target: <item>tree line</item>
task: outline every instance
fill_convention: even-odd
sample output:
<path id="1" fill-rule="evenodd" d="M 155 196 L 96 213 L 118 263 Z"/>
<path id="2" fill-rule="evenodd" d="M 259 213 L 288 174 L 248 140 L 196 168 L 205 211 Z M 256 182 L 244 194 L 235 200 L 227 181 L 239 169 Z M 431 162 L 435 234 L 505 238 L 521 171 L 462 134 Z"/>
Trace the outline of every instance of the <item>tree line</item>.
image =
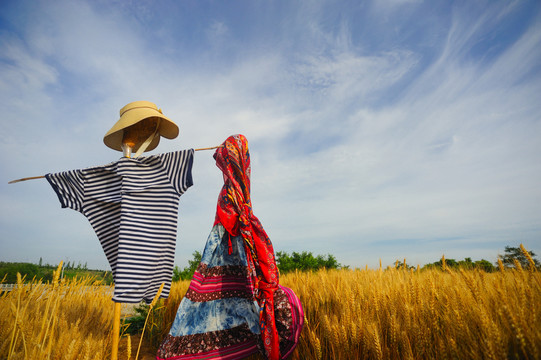
<path id="1" fill-rule="evenodd" d="M 423 268 L 437 268 L 442 269 L 445 267 L 458 269 L 461 268 L 466 270 L 471 269 L 476 269 L 483 270 L 487 272 L 497 271 L 500 266 L 499 261 L 504 268 L 515 268 L 519 267 L 524 268 L 529 268 L 532 266 L 539 269 L 541 264 L 535 257 L 535 253 L 531 251 L 527 251 L 521 244 L 519 247 L 506 246 L 503 255 L 498 255 L 498 260 L 494 264 L 487 260 L 483 259 L 475 261 L 468 257 L 463 260 L 458 261 L 454 259 L 445 259 L 444 257 L 436 262 L 424 265 Z M 396 267 L 401 267 L 402 263 L 395 264 Z"/>
<path id="2" fill-rule="evenodd" d="M 447 259 L 443 258 L 436 262 L 425 264 L 421 269 L 440 269 L 447 268 L 477 269 L 489 272 L 497 271 L 500 261 L 505 268 L 515 268 L 519 266 L 523 268 L 528 268 L 532 265 L 537 268 L 541 267 L 534 252 L 525 250 L 522 246 L 516 247 L 506 246 L 503 255 L 498 255 L 498 260 L 494 264 L 484 259 L 473 261 L 469 256 L 463 260 Z M 315 255 L 311 252 L 306 251 L 289 253 L 279 250 L 276 254 L 276 260 L 279 270 L 283 274 L 294 271 L 316 271 L 322 269 L 347 269 L 350 267 L 341 265 L 332 254 L 322 255 Z M 41 258 L 39 264 L 0 262 L 0 282 L 9 283 L 17 283 L 17 272 L 26 277 L 27 281 L 33 278 L 41 279 L 45 282 L 52 280 L 52 274 L 56 267 L 48 264 L 43 266 Z M 107 284 L 111 284 L 113 281 L 111 272 L 100 270 L 88 270 L 86 264 L 79 263 L 76 267 L 73 263 L 68 262 L 63 269 L 63 276 L 69 278 L 77 276 L 93 276 Z M 202 255 L 198 250 L 192 254 L 193 259 L 188 261 L 188 266 L 182 268 L 175 266 L 173 272 L 173 281 L 190 280 L 201 261 Z M 394 268 L 405 268 L 409 269 L 415 267 L 398 260 L 394 264 Z"/>
<path id="3" fill-rule="evenodd" d="M 289 253 L 279 250 L 276 254 L 276 260 L 280 273 L 284 274 L 293 271 L 316 271 L 322 269 L 347 269 L 350 267 L 341 265 L 334 256 L 330 254 L 324 255 L 315 255 L 311 252 L 306 251 Z M 436 262 L 425 264 L 421 269 L 442 269 L 445 267 L 458 269 L 459 268 L 467 270 L 478 269 L 488 272 L 492 272 L 498 270 L 498 260 L 494 264 L 487 260 L 483 259 L 475 261 L 468 257 L 463 260 L 447 259 L 443 258 Z M 505 246 L 504 255 L 497 256 L 505 268 L 513 268 L 517 266 L 517 262 L 522 268 L 528 268 L 531 260 L 539 268 L 541 263 L 535 258 L 536 254 L 530 250 L 526 252 L 519 247 Z M 196 250 L 193 254 L 193 259 L 189 261 L 189 265 L 181 270 L 177 265 L 174 270 L 173 281 L 184 280 L 190 280 L 198 266 L 201 260 L 201 253 Z M 410 269 L 416 267 L 405 264 L 401 261 L 397 260 L 394 265 L 395 268 L 406 268 Z"/>
<path id="4" fill-rule="evenodd" d="M 311 252 L 304 251 L 300 253 L 298 252 L 294 252 L 290 255 L 289 253 L 282 251 L 278 251 L 276 254 L 276 260 L 279 270 L 282 274 L 297 270 L 302 271 L 315 271 L 323 268 L 332 269 L 346 268 L 339 263 L 334 256 L 330 254 L 325 255 L 318 255 L 314 256 Z M 199 251 L 195 251 L 192 255 L 193 259 L 188 261 L 188 266 L 181 269 L 180 267 L 175 266 L 173 273 L 173 281 L 186 280 L 190 280 L 201 261 L 202 256 Z"/>
<path id="5" fill-rule="evenodd" d="M 17 283 L 17 273 L 20 273 L 25 279 L 25 281 L 29 281 L 34 278 L 38 280 L 40 279 L 44 282 L 52 281 L 53 277 L 53 272 L 57 269 L 58 265 L 42 264 L 41 257 L 39 263 L 39 264 L 20 262 L 0 262 L 0 282 L 10 284 Z M 82 265 L 80 263 L 76 266 L 74 263 L 68 262 L 63 266 L 62 270 L 61 277 L 66 278 L 83 277 L 88 276 L 95 277 L 97 281 L 101 281 L 106 284 L 112 284 L 113 282 L 112 274 L 110 271 L 96 270 L 91 270 L 87 268 L 86 264 Z"/>

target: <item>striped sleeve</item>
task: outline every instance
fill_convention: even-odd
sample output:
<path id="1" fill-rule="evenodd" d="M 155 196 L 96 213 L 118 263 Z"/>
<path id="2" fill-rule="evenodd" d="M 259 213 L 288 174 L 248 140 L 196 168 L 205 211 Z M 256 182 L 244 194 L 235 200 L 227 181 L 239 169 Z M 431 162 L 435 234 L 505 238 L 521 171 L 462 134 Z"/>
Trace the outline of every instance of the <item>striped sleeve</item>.
<path id="1" fill-rule="evenodd" d="M 187 189 L 193 185 L 192 170 L 194 152 L 193 148 L 188 150 L 184 150 L 173 152 L 171 152 L 159 155 L 162 165 L 166 171 L 169 179 L 172 185 L 181 196 Z"/>
<path id="2" fill-rule="evenodd" d="M 52 174 L 47 174 L 45 177 L 53 189 L 56 193 L 63 208 L 69 208 L 81 212 L 83 211 L 84 195 L 84 176 L 81 170 L 73 170 Z"/>

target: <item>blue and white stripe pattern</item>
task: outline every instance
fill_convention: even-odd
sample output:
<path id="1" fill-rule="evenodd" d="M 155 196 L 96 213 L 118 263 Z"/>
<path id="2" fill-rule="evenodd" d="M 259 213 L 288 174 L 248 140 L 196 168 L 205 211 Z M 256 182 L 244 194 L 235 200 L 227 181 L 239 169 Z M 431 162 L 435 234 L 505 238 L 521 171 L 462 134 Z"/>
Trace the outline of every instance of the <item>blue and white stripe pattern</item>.
<path id="1" fill-rule="evenodd" d="M 165 283 L 161 297 L 168 297 L 173 270 L 177 228 L 179 198 L 193 183 L 191 173 L 194 149 L 186 150 L 138 158 L 123 158 L 107 165 L 46 175 L 47 179 L 57 194 L 62 206 L 81 212 L 88 219 L 96 233 L 111 267 L 115 282 L 114 301 L 119 302 L 136 303 L 144 299 L 148 304 L 153 299 L 161 284 Z"/>

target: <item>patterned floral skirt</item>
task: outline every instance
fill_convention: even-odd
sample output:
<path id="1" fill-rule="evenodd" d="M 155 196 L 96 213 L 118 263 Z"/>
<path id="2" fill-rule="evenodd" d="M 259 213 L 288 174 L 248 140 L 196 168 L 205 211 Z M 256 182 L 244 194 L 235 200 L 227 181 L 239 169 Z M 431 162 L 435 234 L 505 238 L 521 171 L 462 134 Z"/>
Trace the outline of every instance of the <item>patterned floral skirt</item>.
<path id="1" fill-rule="evenodd" d="M 231 254 L 229 250 L 227 235 L 222 225 L 216 224 L 209 235 L 199 266 L 194 275 L 189 288 L 178 309 L 177 314 L 169 333 L 161 344 L 157 354 L 157 359 L 242 359 L 257 352 L 262 348 L 259 324 L 259 307 L 253 296 L 251 284 L 243 241 L 241 236 L 231 238 Z M 303 324 L 304 315 L 300 301 L 291 289 L 281 286 L 274 294 L 276 324 L 280 339 L 280 352 L 283 359 L 287 358 L 292 352 L 297 344 Z"/>

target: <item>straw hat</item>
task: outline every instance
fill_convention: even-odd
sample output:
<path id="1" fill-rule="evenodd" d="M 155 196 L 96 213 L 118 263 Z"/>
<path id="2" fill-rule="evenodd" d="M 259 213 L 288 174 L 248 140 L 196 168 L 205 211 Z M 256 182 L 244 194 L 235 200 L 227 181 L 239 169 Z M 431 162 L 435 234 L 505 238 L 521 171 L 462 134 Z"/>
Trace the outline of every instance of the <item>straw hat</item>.
<path id="1" fill-rule="evenodd" d="M 122 151 L 122 145 L 124 129 L 149 118 L 156 118 L 160 120 L 156 135 L 147 147 L 145 151 L 149 151 L 155 148 L 159 143 L 160 135 L 168 139 L 173 139 L 177 137 L 179 133 L 179 128 L 174 122 L 162 114 L 162 111 L 154 103 L 146 101 L 137 101 L 128 104 L 120 110 L 120 118 L 106 134 L 103 140 L 105 145 L 115 150 Z"/>

